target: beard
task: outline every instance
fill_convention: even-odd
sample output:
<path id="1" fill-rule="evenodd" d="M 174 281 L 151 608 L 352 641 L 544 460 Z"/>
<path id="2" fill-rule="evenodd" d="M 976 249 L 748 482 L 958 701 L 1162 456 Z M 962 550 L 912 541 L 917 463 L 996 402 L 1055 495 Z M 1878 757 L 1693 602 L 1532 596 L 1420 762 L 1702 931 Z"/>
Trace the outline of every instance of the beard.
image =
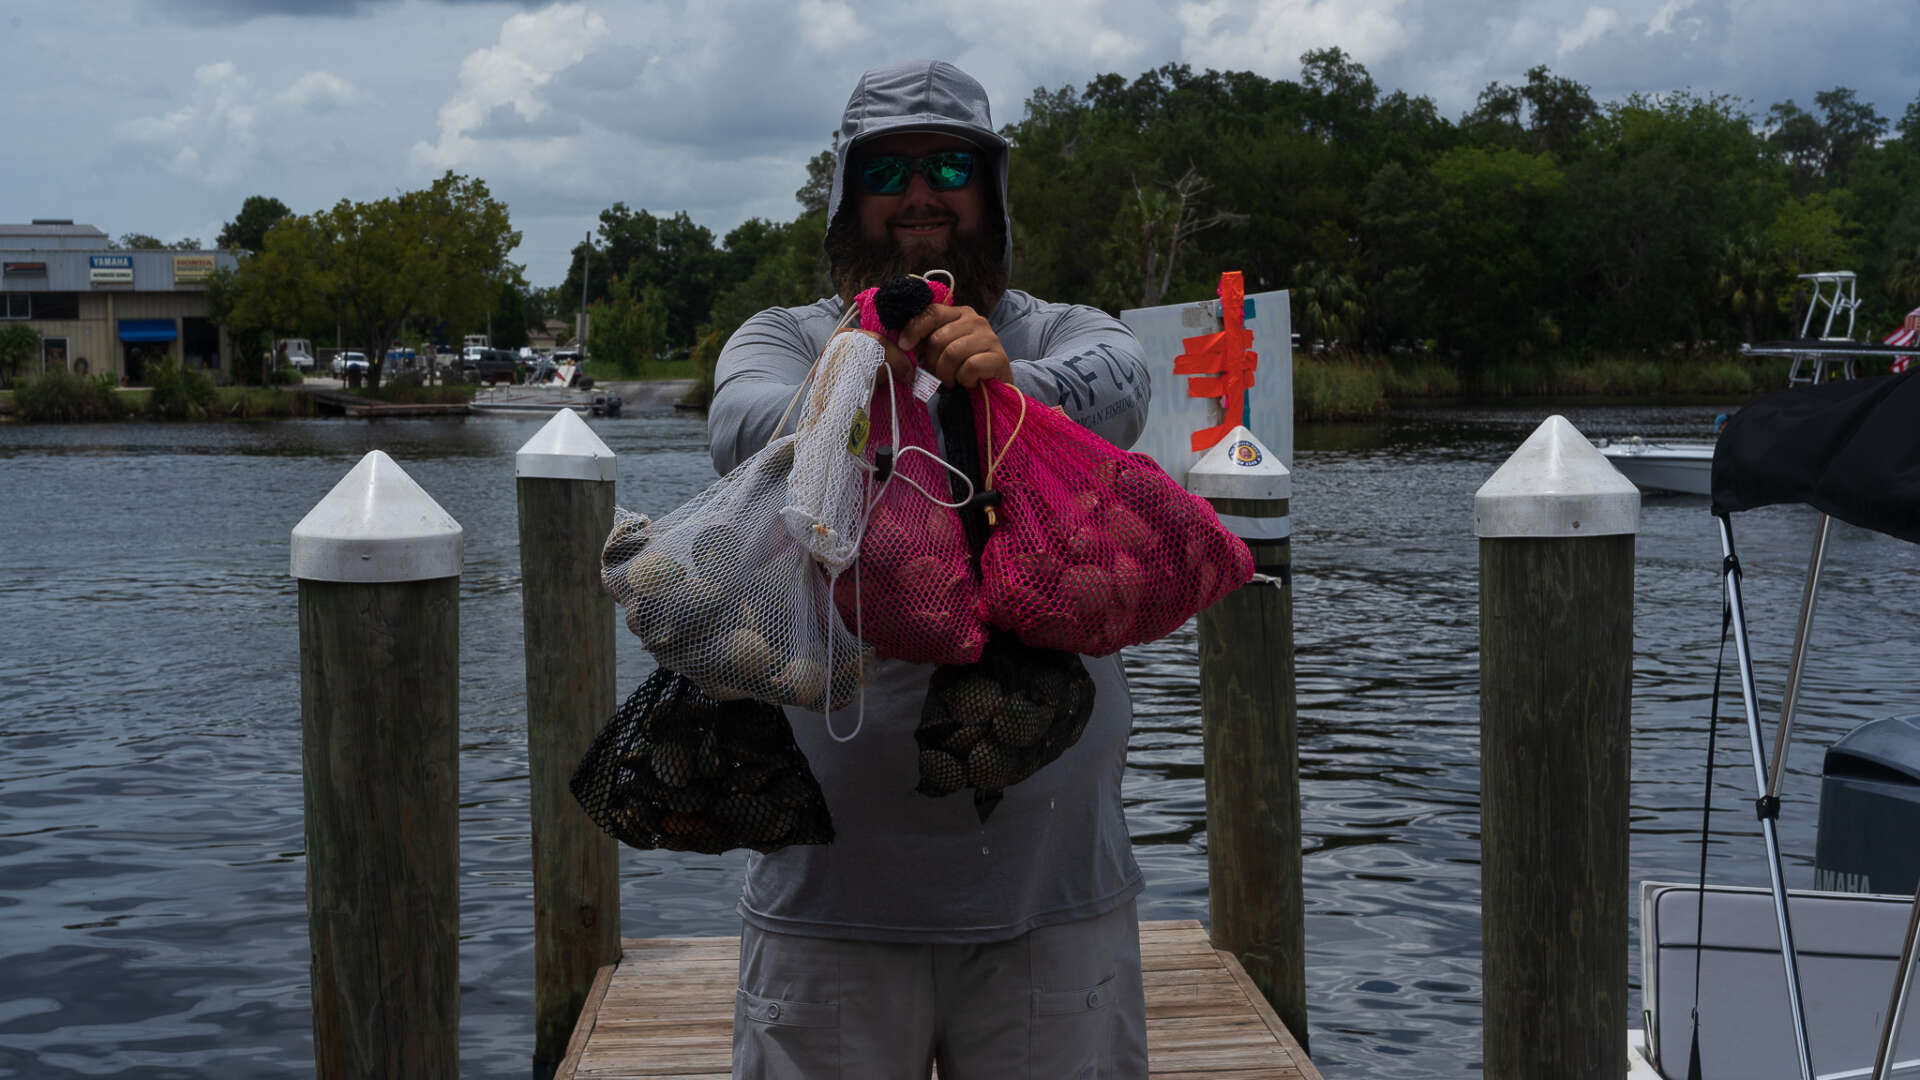
<path id="1" fill-rule="evenodd" d="M 924 274 L 935 269 L 951 271 L 954 286 L 953 305 L 970 307 L 983 316 L 989 315 L 1007 290 L 1009 277 L 1004 258 L 1004 226 L 990 223 L 971 235 L 949 231 L 950 240 L 936 248 L 916 247 L 911 250 L 895 242 L 890 233 L 877 239 L 864 236 L 857 221 L 842 220 L 829 230 L 826 245 L 832 268 L 833 282 L 844 305 L 851 305 L 856 294 L 901 275 Z M 990 213 L 989 222 L 999 217 Z"/>

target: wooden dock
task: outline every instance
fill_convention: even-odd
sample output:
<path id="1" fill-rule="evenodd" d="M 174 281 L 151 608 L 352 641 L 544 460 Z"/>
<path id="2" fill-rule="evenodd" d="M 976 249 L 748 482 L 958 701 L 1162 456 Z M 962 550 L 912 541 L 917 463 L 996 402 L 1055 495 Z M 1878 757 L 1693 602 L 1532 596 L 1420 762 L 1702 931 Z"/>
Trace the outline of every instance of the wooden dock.
<path id="1" fill-rule="evenodd" d="M 602 967 L 582 1009 L 570 1046 L 554 1080 L 609 1080 L 668 1077 L 674 1080 L 721 1080 L 729 1075 L 738 955 L 738 938 L 624 939 L 620 964 Z M 1232 955 L 1214 949 L 1204 928 L 1195 920 L 1142 923 L 1140 933 L 1151 1074 L 1157 1080 L 1321 1080 L 1318 1072 Z"/>
<path id="2" fill-rule="evenodd" d="M 323 410 L 336 411 L 351 418 L 410 417 L 427 416 L 466 415 L 469 410 L 465 402 L 397 404 L 380 402 L 349 393 L 325 390 L 308 391 Z"/>

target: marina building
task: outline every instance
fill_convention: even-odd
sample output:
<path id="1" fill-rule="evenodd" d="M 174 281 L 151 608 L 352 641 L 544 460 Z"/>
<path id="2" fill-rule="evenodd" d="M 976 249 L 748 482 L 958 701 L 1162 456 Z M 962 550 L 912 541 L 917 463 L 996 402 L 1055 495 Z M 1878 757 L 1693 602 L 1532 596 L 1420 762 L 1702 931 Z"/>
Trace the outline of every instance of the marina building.
<path id="1" fill-rule="evenodd" d="M 0 224 L 0 325 L 22 320 L 42 337 L 41 356 L 17 374 L 28 376 L 55 368 L 90 374 L 112 373 L 131 386 L 143 383 L 147 366 L 162 359 L 213 373 L 217 381 L 228 381 L 233 354 L 225 330 L 208 319 L 206 283 L 217 267 L 236 268 L 235 257 L 220 251 L 116 250 L 101 229 L 63 219 L 37 219 L 28 224 Z"/>

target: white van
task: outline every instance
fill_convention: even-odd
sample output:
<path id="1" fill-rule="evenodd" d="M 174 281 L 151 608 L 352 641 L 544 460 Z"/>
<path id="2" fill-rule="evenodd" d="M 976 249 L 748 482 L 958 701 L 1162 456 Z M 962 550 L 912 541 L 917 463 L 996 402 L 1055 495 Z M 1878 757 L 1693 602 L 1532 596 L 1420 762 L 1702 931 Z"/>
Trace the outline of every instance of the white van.
<path id="1" fill-rule="evenodd" d="M 290 365 L 303 373 L 310 373 L 314 368 L 316 362 L 308 339 L 289 338 L 276 340 L 273 353 L 276 364 Z"/>

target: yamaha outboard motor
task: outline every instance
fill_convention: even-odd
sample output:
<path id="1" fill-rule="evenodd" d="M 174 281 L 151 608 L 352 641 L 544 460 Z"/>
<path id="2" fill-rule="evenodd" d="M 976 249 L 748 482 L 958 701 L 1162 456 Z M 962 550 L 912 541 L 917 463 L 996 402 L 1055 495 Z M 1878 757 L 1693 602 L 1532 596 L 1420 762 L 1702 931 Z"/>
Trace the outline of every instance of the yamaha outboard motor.
<path id="1" fill-rule="evenodd" d="M 1860 725 L 1828 749 L 1824 763 L 1815 853 L 1815 888 L 1826 890 L 1912 895 L 1920 878 L 1920 760 L 1920 714 L 1879 719 Z"/>

